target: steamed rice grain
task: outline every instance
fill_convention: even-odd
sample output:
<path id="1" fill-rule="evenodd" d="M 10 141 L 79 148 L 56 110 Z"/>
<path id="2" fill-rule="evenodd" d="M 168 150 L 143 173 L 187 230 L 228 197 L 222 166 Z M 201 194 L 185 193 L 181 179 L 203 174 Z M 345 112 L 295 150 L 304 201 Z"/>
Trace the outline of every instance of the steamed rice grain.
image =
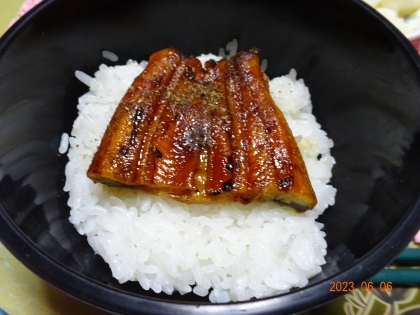
<path id="1" fill-rule="evenodd" d="M 123 189 L 96 184 L 87 178 L 86 172 L 103 134 L 119 102 L 134 79 L 146 66 L 146 62 L 139 63 L 129 60 L 126 65 L 111 67 L 102 64 L 93 78 L 78 71 L 75 75 L 91 89 L 80 98 L 78 106 L 79 113 L 70 136 L 69 162 L 66 168 L 66 179 L 65 190 L 69 192 L 70 220 L 80 234 L 85 235 L 92 248 L 108 263 L 114 277 L 121 283 L 137 280 L 143 289 L 161 293 L 172 294 L 175 290 L 183 294 L 191 292 L 200 296 L 209 296 L 210 302 L 219 303 L 265 297 L 285 292 L 294 287 L 303 287 L 308 283 L 308 279 L 321 271 L 327 246 L 321 224 L 314 221 L 330 205 L 334 204 L 336 190 L 328 183 L 332 175 L 331 170 L 335 162 L 329 151 L 333 144 L 311 113 L 312 109 L 309 91 L 302 80 L 297 80 L 294 69 L 287 75 L 271 80 L 270 91 L 276 103 L 284 113 L 304 158 L 318 201 L 316 208 L 300 214 L 288 208 L 272 203 L 188 205 L 173 200 L 155 196 L 137 190 Z M 231 43 L 227 50 L 234 49 L 235 43 Z"/>

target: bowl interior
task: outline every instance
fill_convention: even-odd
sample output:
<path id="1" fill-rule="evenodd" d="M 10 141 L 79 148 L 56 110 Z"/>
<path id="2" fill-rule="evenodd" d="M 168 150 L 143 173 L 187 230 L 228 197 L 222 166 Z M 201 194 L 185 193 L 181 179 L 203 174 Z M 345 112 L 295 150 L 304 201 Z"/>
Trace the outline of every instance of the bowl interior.
<path id="1" fill-rule="evenodd" d="M 96 305 L 116 311 L 132 312 L 145 310 L 137 304 L 144 298 L 159 302 L 208 303 L 208 299 L 189 294 L 169 296 L 142 290 L 137 283 L 120 284 L 111 277 L 110 270 L 100 257 L 94 254 L 84 236 L 79 235 L 69 222 L 68 195 L 63 191 L 66 156 L 57 153 L 62 132 L 70 133 L 77 111 L 77 99 L 88 89 L 73 76 L 76 69 L 92 75 L 102 62 L 111 66 L 129 59 L 143 60 L 157 50 L 172 46 L 188 54 L 215 53 L 231 39 L 238 38 L 240 51 L 259 47 L 261 57 L 268 60 L 267 74 L 271 77 L 282 75 L 294 68 L 310 89 L 316 118 L 336 144 L 331 152 L 337 162 L 333 170 L 332 185 L 338 189 L 336 204 L 328 209 L 319 221 L 325 224 L 328 245 L 327 262 L 322 273 L 310 280 L 309 286 L 259 303 L 259 312 L 276 310 L 298 311 L 334 298 L 329 292 L 329 281 L 360 281 L 376 272 L 393 258 L 405 245 L 418 227 L 414 221 L 420 218 L 419 200 L 420 156 L 420 88 L 418 56 L 403 36 L 366 6 L 357 1 L 323 0 L 249 1 L 229 0 L 203 1 L 181 0 L 177 1 L 47 0 L 8 32 L 0 43 L 0 192 L 2 239 L 12 252 L 37 273 L 65 291 Z M 101 52 L 106 49 L 118 55 L 119 61 L 115 63 L 103 58 Z M 314 294 L 301 300 L 295 297 L 305 290 Z M 80 285 L 86 286 L 86 292 L 80 293 Z M 214 305 L 214 312 L 223 310 Z"/>

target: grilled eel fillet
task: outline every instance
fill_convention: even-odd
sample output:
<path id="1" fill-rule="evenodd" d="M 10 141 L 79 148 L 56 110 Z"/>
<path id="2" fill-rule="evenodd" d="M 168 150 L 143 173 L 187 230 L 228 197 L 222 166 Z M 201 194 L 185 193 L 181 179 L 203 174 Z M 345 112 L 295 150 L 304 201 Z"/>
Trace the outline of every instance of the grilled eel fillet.
<path id="1" fill-rule="evenodd" d="M 313 208 L 317 201 L 309 180 L 300 152 L 284 117 L 270 96 L 267 77 L 260 69 L 258 55 L 253 52 L 242 52 L 226 60 L 208 61 L 203 67 L 197 58 L 183 56 L 178 50 L 166 49 L 157 52 L 152 55 L 146 68 L 134 81 L 117 108 L 107 128 L 97 151 L 87 172 L 87 176 L 92 180 L 111 186 L 138 188 L 157 195 L 166 195 L 186 203 L 210 203 L 224 201 L 236 201 L 245 204 L 255 201 L 275 201 L 301 211 Z"/>

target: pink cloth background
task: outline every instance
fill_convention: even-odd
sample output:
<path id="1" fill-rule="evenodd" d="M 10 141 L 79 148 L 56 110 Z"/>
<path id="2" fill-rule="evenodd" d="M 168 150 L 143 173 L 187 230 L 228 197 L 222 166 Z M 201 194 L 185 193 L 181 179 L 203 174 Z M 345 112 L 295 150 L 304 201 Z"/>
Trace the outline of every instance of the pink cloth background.
<path id="1" fill-rule="evenodd" d="M 17 15 L 11 22 L 9 25 L 9 27 L 12 25 L 23 15 L 36 5 L 43 1 L 41 0 L 25 0 L 25 1 L 20 8 Z"/>

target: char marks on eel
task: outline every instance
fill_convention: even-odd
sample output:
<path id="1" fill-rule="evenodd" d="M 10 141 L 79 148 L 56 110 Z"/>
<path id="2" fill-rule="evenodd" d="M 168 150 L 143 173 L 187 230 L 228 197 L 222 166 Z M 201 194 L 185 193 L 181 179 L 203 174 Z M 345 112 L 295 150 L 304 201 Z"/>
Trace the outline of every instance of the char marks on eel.
<path id="1" fill-rule="evenodd" d="M 115 111 L 87 173 L 89 179 L 111 186 L 139 188 L 153 194 L 169 196 L 186 203 L 210 203 L 224 201 L 236 201 L 245 204 L 255 201 L 275 201 L 300 210 L 312 209 L 317 202 L 300 152 L 284 117 L 270 96 L 267 78 L 260 68 L 258 55 L 254 52 L 241 52 L 232 57 L 218 61 L 208 61 L 203 67 L 197 58 L 184 56 L 176 49 L 164 49 L 152 55 L 146 68 L 134 81 Z"/>

